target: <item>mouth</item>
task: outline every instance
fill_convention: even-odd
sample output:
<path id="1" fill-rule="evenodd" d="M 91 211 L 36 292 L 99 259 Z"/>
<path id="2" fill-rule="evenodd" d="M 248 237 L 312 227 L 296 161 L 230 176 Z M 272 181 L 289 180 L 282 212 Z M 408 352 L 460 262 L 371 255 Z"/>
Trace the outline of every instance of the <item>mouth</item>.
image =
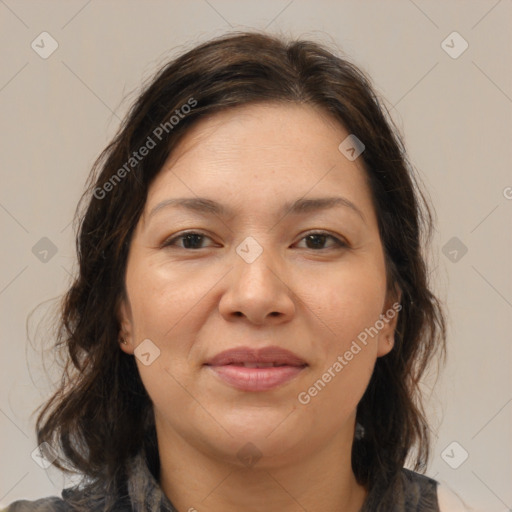
<path id="1" fill-rule="evenodd" d="M 275 367 L 292 366 L 294 365 L 283 364 L 285 363 L 267 362 L 239 362 L 237 363 L 230 363 L 223 366 L 229 366 L 229 365 L 247 368 L 270 368 Z"/>
<path id="2" fill-rule="evenodd" d="M 233 349 L 222 352 L 207 362 L 205 366 L 209 369 L 223 382 L 242 391 L 267 391 L 283 385 L 299 375 L 308 365 L 305 361 L 290 351 L 276 347 L 268 347 L 257 350 L 244 347 Z"/>

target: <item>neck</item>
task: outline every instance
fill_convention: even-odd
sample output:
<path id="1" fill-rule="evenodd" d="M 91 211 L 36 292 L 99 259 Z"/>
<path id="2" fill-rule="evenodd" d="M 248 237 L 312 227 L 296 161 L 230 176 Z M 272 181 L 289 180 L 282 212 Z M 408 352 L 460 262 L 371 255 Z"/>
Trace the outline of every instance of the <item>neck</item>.
<path id="1" fill-rule="evenodd" d="M 224 461 L 193 446 L 178 436 L 158 428 L 157 421 L 157 429 L 160 463 L 159 483 L 163 491 L 177 509 L 181 511 L 237 512 L 241 510 L 253 512 L 266 512 L 273 509 L 282 512 L 341 510 L 348 512 L 359 512 L 367 493 L 366 489 L 357 483 L 351 467 L 351 452 L 352 436 L 347 444 L 347 436 L 340 434 L 321 450 L 304 457 L 297 456 L 296 460 L 290 459 L 287 464 L 280 464 L 268 457 L 263 457 L 250 467 Z"/>

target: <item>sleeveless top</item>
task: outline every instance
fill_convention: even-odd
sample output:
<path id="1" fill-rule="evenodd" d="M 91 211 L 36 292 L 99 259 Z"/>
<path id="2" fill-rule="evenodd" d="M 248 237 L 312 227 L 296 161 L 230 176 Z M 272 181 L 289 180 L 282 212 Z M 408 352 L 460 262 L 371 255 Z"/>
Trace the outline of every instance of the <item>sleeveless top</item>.
<path id="1" fill-rule="evenodd" d="M 369 492 L 360 512 L 440 512 L 437 495 L 437 480 L 403 468 L 393 488 L 376 486 Z M 142 452 L 130 461 L 127 478 L 122 487 L 113 497 L 114 505 L 110 512 L 178 512 L 163 492 L 155 478 L 158 468 Z M 102 512 L 105 508 L 105 493 L 99 489 L 86 491 L 73 487 L 62 490 L 62 498 L 54 497 L 43 498 L 35 501 L 20 500 L 13 503 L 2 512 L 73 512 L 80 510 L 91 512 Z M 80 508 L 76 507 L 79 502 Z"/>

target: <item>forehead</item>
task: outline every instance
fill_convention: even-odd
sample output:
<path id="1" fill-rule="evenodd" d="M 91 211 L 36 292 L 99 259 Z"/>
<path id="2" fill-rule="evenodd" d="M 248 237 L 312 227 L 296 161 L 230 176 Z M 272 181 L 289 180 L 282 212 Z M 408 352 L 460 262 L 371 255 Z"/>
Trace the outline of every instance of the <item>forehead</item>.
<path id="1" fill-rule="evenodd" d="M 244 158 L 249 156 L 256 157 L 262 164 L 270 160 L 276 163 L 294 154 L 294 160 L 313 152 L 321 152 L 326 155 L 337 149 L 339 142 L 349 135 L 343 125 L 319 108 L 308 104 L 284 103 L 260 103 L 242 106 L 216 113 L 201 120 L 183 137 L 168 159 L 164 167 L 171 167 L 193 150 L 194 158 L 205 156 L 209 157 Z"/>
<path id="2" fill-rule="evenodd" d="M 174 149 L 149 189 L 146 212 L 151 209 L 159 202 L 173 197 L 192 196 L 207 196 L 218 201 L 248 206 L 248 202 L 263 202 L 270 207 L 275 203 L 291 202 L 299 197 L 324 195 L 339 192 L 353 202 L 358 202 L 363 210 L 371 207 L 364 166 L 362 157 L 350 162 L 338 148 L 340 144 L 349 134 L 343 125 L 316 107 L 304 104 L 253 104 L 230 109 L 201 120 L 187 132 Z"/>

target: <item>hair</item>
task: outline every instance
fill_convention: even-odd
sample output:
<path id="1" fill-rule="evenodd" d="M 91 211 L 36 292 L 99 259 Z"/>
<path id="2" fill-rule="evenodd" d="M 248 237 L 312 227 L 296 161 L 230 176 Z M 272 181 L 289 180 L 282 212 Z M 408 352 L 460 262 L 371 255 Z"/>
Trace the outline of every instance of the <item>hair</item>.
<path id="1" fill-rule="evenodd" d="M 357 408 L 357 422 L 364 427 L 364 437 L 353 440 L 352 467 L 358 482 L 370 488 L 392 483 L 414 450 L 413 470 L 424 471 L 429 456 L 429 429 L 421 398 L 419 382 L 437 352 L 445 353 L 446 323 L 440 302 L 430 289 L 423 245 L 429 242 L 433 227 L 433 212 L 417 183 L 403 143 L 387 109 L 382 106 L 368 76 L 345 58 L 338 57 L 319 43 L 256 32 L 235 32 L 204 42 L 163 65 L 132 105 L 113 140 L 96 160 L 76 213 L 78 274 L 63 298 L 55 347 L 66 353 L 66 362 L 59 388 L 41 408 L 36 423 L 38 443 L 47 442 L 62 455 L 53 464 L 67 472 L 75 472 L 114 488 L 123 476 L 129 459 L 140 452 L 147 443 L 156 443 L 152 403 L 143 385 L 133 357 L 120 350 L 118 306 L 125 294 L 124 279 L 131 236 L 145 205 L 148 188 L 177 143 L 200 120 L 226 110 L 252 104 L 295 104 L 312 106 L 324 112 L 363 142 L 366 148 L 360 156 L 371 192 L 384 252 L 389 290 L 401 290 L 401 308 L 397 322 L 393 348 L 388 355 L 378 358 L 368 386 Z M 142 159 L 133 155 L 151 140 L 155 144 Z"/>

